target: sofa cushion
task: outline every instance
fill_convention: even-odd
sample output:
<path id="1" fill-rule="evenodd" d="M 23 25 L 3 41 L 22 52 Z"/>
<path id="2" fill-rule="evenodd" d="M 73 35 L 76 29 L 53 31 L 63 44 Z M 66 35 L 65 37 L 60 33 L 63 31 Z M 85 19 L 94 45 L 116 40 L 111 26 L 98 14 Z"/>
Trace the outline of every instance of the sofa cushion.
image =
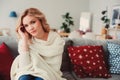
<path id="1" fill-rule="evenodd" d="M 104 51 L 102 46 L 91 46 L 86 45 L 84 46 L 72 46 L 68 47 L 69 57 L 70 55 L 71 61 L 74 65 L 74 70 L 76 74 L 80 77 L 98 77 L 109 78 L 110 76 L 109 72 L 108 74 L 108 69 L 107 69 L 105 60 L 104 59 Z"/>
<path id="2" fill-rule="evenodd" d="M 110 54 L 109 53 L 109 57 L 110 71 L 111 73 L 115 73 L 120 74 L 120 45 L 112 42 L 107 42 L 108 47 L 107 45 L 107 47 Z"/>
<path id="3" fill-rule="evenodd" d="M 12 54 L 7 45 L 3 42 L 0 46 L 0 71 L 3 76 L 5 79 L 6 80 L 10 80 L 10 70 L 13 59 L 13 58 Z"/>
<path id="4" fill-rule="evenodd" d="M 106 40 L 92 40 L 92 39 L 84 39 L 84 38 L 72 39 L 73 42 L 74 44 L 74 46 L 84 46 L 84 45 L 102 45 L 105 53 L 106 63 L 108 63 L 107 59 L 108 60 L 108 50 L 107 50 L 107 44 L 106 44 Z M 108 65 L 108 64 L 107 65 Z"/>

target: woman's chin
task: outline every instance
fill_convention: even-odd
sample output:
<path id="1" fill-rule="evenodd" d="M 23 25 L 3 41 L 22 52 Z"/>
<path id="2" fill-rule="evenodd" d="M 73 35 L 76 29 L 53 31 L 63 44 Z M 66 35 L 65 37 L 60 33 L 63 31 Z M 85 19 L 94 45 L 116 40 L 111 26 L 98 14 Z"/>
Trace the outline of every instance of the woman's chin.
<path id="1" fill-rule="evenodd" d="M 34 37 L 38 36 L 35 34 L 34 34 L 30 34 Z"/>

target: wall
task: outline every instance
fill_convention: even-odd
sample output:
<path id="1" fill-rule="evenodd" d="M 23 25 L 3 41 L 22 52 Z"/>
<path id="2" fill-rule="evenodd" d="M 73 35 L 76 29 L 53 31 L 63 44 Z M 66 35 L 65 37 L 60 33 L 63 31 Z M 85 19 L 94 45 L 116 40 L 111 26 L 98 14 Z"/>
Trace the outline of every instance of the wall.
<path id="1" fill-rule="evenodd" d="M 80 13 L 83 11 L 89 11 L 93 13 L 93 18 L 92 25 L 93 23 L 92 27 L 93 31 L 94 32 L 98 34 L 100 34 L 100 31 L 103 26 L 103 24 L 101 20 L 100 19 L 102 15 L 101 16 L 101 11 L 107 8 L 105 7 L 108 7 L 108 12 L 109 12 L 108 16 L 111 18 L 112 13 L 110 12 L 112 12 L 112 8 L 114 5 L 118 5 L 120 2 L 120 0 L 69 0 L 69 2 L 66 0 L 28 0 L 30 1 L 26 0 L 0 0 L 0 28 L 2 27 L 6 27 L 11 28 L 12 32 L 15 30 L 15 29 L 17 18 L 10 18 L 9 15 L 10 11 L 14 10 L 15 11 L 17 12 L 18 16 L 24 11 L 24 9 L 31 7 L 36 7 L 43 11 L 45 14 L 47 18 L 48 22 L 52 28 L 56 28 L 59 29 L 61 25 L 62 21 L 61 15 L 67 12 L 70 12 L 70 14 L 74 19 L 75 23 L 75 27 L 74 25 L 73 30 L 76 29 L 78 29 L 79 25 L 79 21 Z"/>
<path id="2" fill-rule="evenodd" d="M 17 12 L 18 16 L 27 8 L 31 7 L 35 7 L 39 9 L 45 14 L 48 21 L 48 22 L 52 28 L 56 28 L 59 29 L 61 25 L 62 21 L 61 15 L 65 14 L 66 12 L 70 12 L 70 14 L 74 19 L 75 23 L 75 27 L 72 29 L 78 28 L 79 26 L 79 18 L 81 11 L 88 11 L 89 9 L 89 0 L 68 0 L 70 1 L 66 0 L 28 0 L 30 1 L 26 0 L 0 0 L 0 27 L 7 27 L 11 28 L 12 31 L 15 30 L 15 26 L 17 21 L 17 18 L 10 18 L 9 15 L 10 11 L 14 11 L 13 10 Z"/>
<path id="3" fill-rule="evenodd" d="M 94 33 L 100 34 L 101 29 L 103 26 L 103 24 L 101 20 L 102 15 L 101 12 L 102 11 L 106 9 L 107 6 L 108 10 L 108 16 L 111 20 L 112 10 L 113 6 L 118 5 L 120 5 L 120 0 L 90 0 L 90 8 L 89 6 L 90 12 L 94 13 L 93 14 L 93 24 L 92 22 L 93 26 L 92 25 L 93 29 L 92 27 Z"/>

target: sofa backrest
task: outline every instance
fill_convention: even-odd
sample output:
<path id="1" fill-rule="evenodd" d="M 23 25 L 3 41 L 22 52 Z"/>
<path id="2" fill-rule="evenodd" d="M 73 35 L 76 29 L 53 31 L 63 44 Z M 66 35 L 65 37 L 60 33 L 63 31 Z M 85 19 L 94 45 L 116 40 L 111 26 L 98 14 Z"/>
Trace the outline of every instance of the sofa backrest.
<path id="1" fill-rule="evenodd" d="M 79 38 L 70 39 L 73 41 L 73 46 L 77 46 L 88 45 L 102 45 L 104 50 L 107 56 L 109 53 L 107 47 L 107 42 L 110 41 L 108 42 L 113 42 L 119 44 L 120 44 L 120 40 L 119 39 L 113 40 L 113 39 L 99 40 L 89 39 Z"/>
<path id="2" fill-rule="evenodd" d="M 66 43 L 65 44 L 63 55 L 63 58 L 61 67 L 61 71 L 63 72 L 67 71 L 71 72 L 72 70 L 72 66 L 71 61 L 68 54 L 67 47 L 70 46 L 77 46 L 90 45 L 102 45 L 105 53 L 106 58 L 105 56 L 106 59 L 106 62 L 108 62 L 107 59 L 108 61 L 108 57 L 109 53 L 107 47 L 107 41 L 112 42 L 119 44 L 120 44 L 120 40 L 116 39 L 118 40 L 111 40 L 113 39 L 105 40 L 95 40 L 89 39 L 79 38 L 75 38 L 73 39 L 65 39 Z M 108 63 L 107 64 L 108 66 Z"/>

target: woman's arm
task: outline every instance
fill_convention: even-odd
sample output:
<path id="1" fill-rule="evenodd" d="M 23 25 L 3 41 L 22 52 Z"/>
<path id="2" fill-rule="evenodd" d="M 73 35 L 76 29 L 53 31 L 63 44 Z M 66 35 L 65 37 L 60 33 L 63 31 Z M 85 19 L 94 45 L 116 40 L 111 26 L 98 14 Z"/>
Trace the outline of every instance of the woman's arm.
<path id="1" fill-rule="evenodd" d="M 27 32 L 23 32 L 19 29 L 18 31 L 21 37 L 20 41 L 19 39 L 18 47 L 18 51 L 20 55 L 19 62 L 20 63 L 19 67 L 23 67 L 28 65 L 28 63 L 29 65 L 31 61 L 30 61 L 29 48 L 28 42 L 29 42 L 28 36 Z"/>

